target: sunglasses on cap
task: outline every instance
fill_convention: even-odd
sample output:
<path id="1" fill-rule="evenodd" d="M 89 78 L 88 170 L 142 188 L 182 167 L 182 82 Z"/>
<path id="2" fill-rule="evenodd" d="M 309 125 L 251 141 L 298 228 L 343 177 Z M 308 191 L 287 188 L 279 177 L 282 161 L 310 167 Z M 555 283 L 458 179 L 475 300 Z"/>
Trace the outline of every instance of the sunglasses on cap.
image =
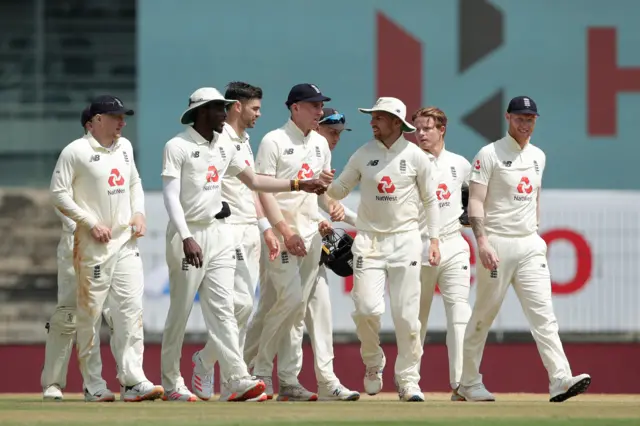
<path id="1" fill-rule="evenodd" d="M 319 123 L 320 124 L 334 125 L 337 124 L 345 124 L 346 120 L 344 114 L 339 113 L 335 113 L 320 120 Z"/>

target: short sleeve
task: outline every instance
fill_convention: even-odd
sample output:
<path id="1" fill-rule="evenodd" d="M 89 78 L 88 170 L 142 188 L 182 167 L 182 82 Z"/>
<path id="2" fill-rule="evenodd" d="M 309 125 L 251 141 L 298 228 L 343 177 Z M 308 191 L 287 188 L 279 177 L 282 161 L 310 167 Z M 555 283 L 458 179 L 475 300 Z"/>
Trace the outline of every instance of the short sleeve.
<path id="1" fill-rule="evenodd" d="M 494 161 L 488 146 L 486 146 L 481 149 L 473 160 L 471 166 L 470 182 L 478 183 L 487 186 L 491 177 L 494 167 Z"/>
<path id="2" fill-rule="evenodd" d="M 163 156 L 163 167 L 161 176 L 166 177 L 170 177 L 180 179 L 181 177 L 181 171 L 185 158 L 185 151 L 177 144 L 175 140 L 171 140 L 165 146 Z"/>
<path id="3" fill-rule="evenodd" d="M 248 167 L 248 163 L 243 162 L 240 155 L 238 150 L 234 149 L 230 149 L 231 155 L 230 161 L 226 173 L 226 175 L 234 177 L 241 173 L 244 169 Z"/>
<path id="4" fill-rule="evenodd" d="M 275 176 L 276 174 L 278 159 L 278 150 L 277 143 L 267 135 L 262 140 L 259 146 L 256 158 L 256 173 L 265 175 Z"/>

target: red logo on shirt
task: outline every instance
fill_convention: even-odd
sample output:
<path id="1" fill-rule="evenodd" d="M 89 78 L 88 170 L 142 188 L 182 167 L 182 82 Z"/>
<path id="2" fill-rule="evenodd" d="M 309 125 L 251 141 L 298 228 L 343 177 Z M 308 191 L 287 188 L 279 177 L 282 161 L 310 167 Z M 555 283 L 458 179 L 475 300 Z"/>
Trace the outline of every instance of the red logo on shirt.
<path id="1" fill-rule="evenodd" d="M 480 164 L 480 160 L 476 160 L 474 166 L 475 170 L 480 170 L 481 166 Z"/>
<path id="2" fill-rule="evenodd" d="M 314 176 L 314 172 L 313 171 L 307 163 L 304 163 L 298 173 L 297 178 L 301 180 L 304 179 L 308 179 L 313 177 Z"/>
<path id="3" fill-rule="evenodd" d="M 111 170 L 110 175 L 108 179 L 108 182 L 109 186 L 113 187 L 117 186 L 121 186 L 124 184 L 125 180 L 123 176 L 122 177 L 118 169 L 115 168 Z"/>
<path id="4" fill-rule="evenodd" d="M 383 176 L 378 185 L 378 189 L 379 193 L 385 193 L 389 194 L 394 193 L 394 192 L 396 188 L 391 179 L 389 176 Z"/>
<path id="5" fill-rule="evenodd" d="M 531 185 L 528 177 L 524 176 L 525 177 L 522 177 L 520 182 L 517 187 L 517 191 L 520 193 L 525 193 L 530 195 L 533 190 L 533 189 L 532 185 Z"/>
<path id="6" fill-rule="evenodd" d="M 218 182 L 219 178 L 219 175 L 217 170 L 215 166 L 214 167 L 213 165 L 208 167 L 208 171 L 206 176 L 206 180 L 208 183 L 212 183 Z"/>
<path id="7" fill-rule="evenodd" d="M 446 184 L 444 183 L 440 183 L 442 184 L 439 184 L 437 189 L 436 192 L 437 199 L 440 201 L 444 200 L 448 200 L 450 198 L 451 194 Z"/>
<path id="8" fill-rule="evenodd" d="M 250 160 L 245 160 L 246 165 L 250 167 L 251 165 L 249 161 Z"/>

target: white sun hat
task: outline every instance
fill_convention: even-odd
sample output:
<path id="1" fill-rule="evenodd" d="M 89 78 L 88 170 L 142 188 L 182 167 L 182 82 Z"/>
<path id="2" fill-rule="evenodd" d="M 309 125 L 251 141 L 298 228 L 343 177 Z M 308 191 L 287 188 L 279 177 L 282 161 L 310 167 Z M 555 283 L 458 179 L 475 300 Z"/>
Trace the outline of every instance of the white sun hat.
<path id="1" fill-rule="evenodd" d="M 193 92 L 189 98 L 189 107 L 182 115 L 180 120 L 182 124 L 188 125 L 193 123 L 193 110 L 208 103 L 216 101 L 224 102 L 225 105 L 229 105 L 238 101 L 234 100 L 225 99 L 223 95 L 215 88 L 211 87 L 198 88 L 195 92 Z"/>
<path id="2" fill-rule="evenodd" d="M 380 97 L 371 109 L 359 108 L 359 111 L 363 113 L 370 114 L 377 111 L 386 112 L 395 116 L 402 120 L 403 124 L 403 131 L 409 133 L 413 132 L 417 129 L 405 120 L 406 114 L 406 105 L 400 100 L 393 97 Z"/>

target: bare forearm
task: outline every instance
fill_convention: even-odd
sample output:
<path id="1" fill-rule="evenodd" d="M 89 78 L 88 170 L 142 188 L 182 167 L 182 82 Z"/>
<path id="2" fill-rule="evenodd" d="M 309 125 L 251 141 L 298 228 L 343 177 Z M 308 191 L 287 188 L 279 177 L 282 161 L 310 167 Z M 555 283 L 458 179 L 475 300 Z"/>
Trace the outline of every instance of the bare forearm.
<path id="1" fill-rule="evenodd" d="M 273 194 L 267 193 L 259 193 L 259 198 L 263 208 L 265 215 L 273 227 L 284 237 L 288 237 L 292 233 L 282 214 L 276 199 Z"/>
<path id="2" fill-rule="evenodd" d="M 469 221 L 475 237 L 477 241 L 478 241 L 486 237 L 486 233 L 484 223 L 484 210 L 483 203 L 479 200 L 470 198 L 468 207 Z"/>

